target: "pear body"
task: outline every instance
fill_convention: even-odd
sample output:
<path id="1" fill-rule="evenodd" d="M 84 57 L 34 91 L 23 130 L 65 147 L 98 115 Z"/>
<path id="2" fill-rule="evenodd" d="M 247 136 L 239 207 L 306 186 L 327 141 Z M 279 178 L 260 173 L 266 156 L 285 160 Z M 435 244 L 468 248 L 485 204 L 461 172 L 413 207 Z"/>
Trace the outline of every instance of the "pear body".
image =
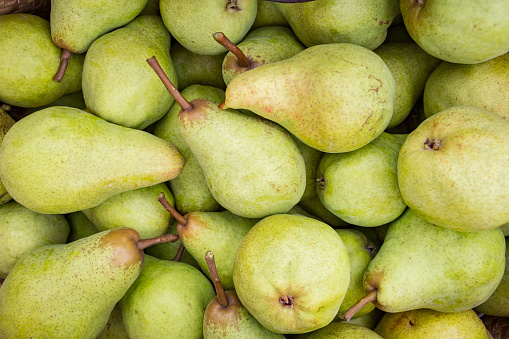
<path id="1" fill-rule="evenodd" d="M 81 90 L 82 74 L 84 56 L 74 55 L 70 58 L 65 77 L 61 83 L 54 81 L 53 77 L 59 67 L 60 61 L 61 49 L 52 43 L 50 29 L 50 24 L 47 20 L 34 15 L 18 13 L 0 16 L 0 44 L 4 47 L 0 53 L 0 72 L 1 76 L 0 87 L 0 101 L 11 105 L 23 107 L 35 107 L 48 104 L 65 94 Z"/>
<path id="2" fill-rule="evenodd" d="M 382 317 L 385 313 L 379 309 L 375 308 L 370 312 L 364 315 L 359 317 L 355 317 L 348 321 L 349 324 L 352 324 L 362 326 L 368 328 L 372 330 L 376 327 Z M 337 322 L 345 322 L 345 320 L 339 319 L 341 320 L 337 320 Z"/>
<path id="3" fill-rule="evenodd" d="M 54 0 L 51 4 L 50 22 L 51 24 L 51 35 L 54 42 L 58 47 L 65 49 L 78 54 L 86 52 L 92 43 L 99 37 L 109 31 L 126 24 L 135 18 L 144 8 L 148 0 L 133 0 L 112 2 L 104 0 Z"/>
<path id="4" fill-rule="evenodd" d="M 66 245 L 49 245 L 38 248 L 28 253 L 17 263 L 0 289 L 0 337 L 5 338 L 21 337 L 26 338 L 96 338 L 105 326 L 114 307 L 137 277 L 143 265 L 143 254 L 136 246 L 139 239 L 137 234 L 133 229 L 124 228 L 99 233 Z"/>
<path id="5" fill-rule="evenodd" d="M 298 138 L 294 137 L 293 138 L 299 149 L 303 157 L 305 165 L 306 171 L 306 185 L 305 190 L 301 198 L 301 201 L 305 200 L 312 197 L 316 195 L 316 173 L 321 159 L 324 153 L 301 142 Z"/>
<path id="6" fill-rule="evenodd" d="M 509 222 L 509 179 L 506 165 L 509 160 L 509 122 L 496 114 L 477 108 L 465 106 L 455 106 L 440 112 L 425 120 L 408 136 L 400 151 L 398 159 L 398 180 L 401 194 L 406 204 L 425 220 L 437 225 L 460 231 L 475 231 L 495 228 Z"/>
<path id="7" fill-rule="evenodd" d="M 0 109 L 0 144 L 8 130 L 13 126 L 15 122 L 14 119 L 1 108 Z M 0 180 L 0 205 L 12 200 L 12 198 L 8 193 L 4 186 Z"/>
<path id="8" fill-rule="evenodd" d="M 298 203 L 305 189 L 305 166 L 303 158 L 298 148 L 288 132 L 276 124 L 259 117 L 251 117 L 234 110 L 222 110 L 214 103 L 200 99 L 192 100 L 195 110 L 180 112 L 179 117 L 179 127 L 181 135 L 197 159 L 207 180 L 210 191 L 222 207 L 240 216 L 250 218 L 258 218 L 277 213 L 284 213 Z"/>
<path id="9" fill-rule="evenodd" d="M 243 240 L 237 252 L 233 273 L 233 279 L 239 299 L 248 310 L 263 326 L 276 333 L 304 333 L 326 326 L 334 319 L 347 291 L 350 278 L 350 269 L 347 251 L 338 234 L 329 226 L 317 220 L 298 215 L 280 214 L 267 217 L 258 222 L 248 233 Z"/>
<path id="10" fill-rule="evenodd" d="M 412 210 L 408 209 L 402 216 L 390 224 L 385 239 L 379 251 L 366 270 L 364 281 L 368 291 L 377 289 L 377 300 L 374 304 L 384 311 L 391 313 L 426 308 L 442 312 L 461 312 L 477 306 L 486 300 L 495 290 L 503 277 L 505 265 L 505 243 L 503 233 L 498 229 L 476 232 L 459 232 L 431 224 L 416 215 Z"/>
<path id="11" fill-rule="evenodd" d="M 83 91 L 87 107 L 90 112 L 110 122 L 130 128 L 143 129 L 159 119 L 168 111 L 174 100 L 157 75 L 147 63 L 146 59 L 155 56 L 169 79 L 177 86 L 177 77 L 169 54 L 171 37 L 159 16 L 143 16 L 135 19 L 125 26 L 102 36 L 93 42 L 86 54 L 83 70 Z"/>
<path id="12" fill-rule="evenodd" d="M 122 315 L 120 307 L 118 302 L 111 313 L 107 323 L 102 332 L 98 335 L 96 339 L 129 339 L 123 323 Z"/>
<path id="13" fill-rule="evenodd" d="M 121 309 L 125 327 L 130 338 L 203 338 L 203 316 L 208 303 L 214 298 L 215 294 L 212 285 L 204 275 L 197 269 L 184 263 L 162 260 L 151 257 L 146 255 L 143 270 L 138 278 L 124 296 L 121 302 Z"/>
<path id="14" fill-rule="evenodd" d="M 316 331 L 312 332 L 306 339 L 381 339 L 382 337 L 375 332 L 365 327 L 353 324 L 347 323 L 331 323 L 325 327 Z"/>
<path id="15" fill-rule="evenodd" d="M 289 24 L 282 14 L 279 12 L 273 3 L 268 1 L 262 0 L 258 0 L 258 8 L 256 17 L 251 28 L 252 30 L 258 28 L 268 26 L 278 26 L 289 27 Z"/>
<path id="16" fill-rule="evenodd" d="M 389 70 L 381 58 L 368 49 L 355 45 L 338 43 L 310 47 L 290 58 L 250 70 L 239 75 L 228 85 L 224 108 L 236 108 L 247 109 L 261 116 L 278 123 L 306 144 L 323 152 L 331 153 L 346 152 L 360 148 L 374 139 L 386 128 L 392 117 L 395 91 L 395 82 Z"/>
<path id="17" fill-rule="evenodd" d="M 28 108 L 24 108 L 27 115 L 40 110 L 53 106 L 63 106 L 77 108 L 82 110 L 86 110 L 86 105 L 84 100 L 83 93 L 81 90 L 66 94 L 46 105 L 36 107 Z"/>
<path id="18" fill-rule="evenodd" d="M 59 214 L 72 212 L 96 206 L 113 195 L 136 188 L 149 186 L 169 180 L 178 175 L 183 168 L 183 157 L 173 145 L 148 133 L 123 127 L 109 123 L 89 113 L 77 109 L 55 106 L 36 112 L 21 120 L 13 126 L 5 137 L 0 148 L 0 177 L 10 195 L 17 201 L 26 207 L 40 213 Z"/>
<path id="19" fill-rule="evenodd" d="M 70 232 L 67 241 L 67 243 L 75 241 L 79 239 L 87 237 L 100 231 L 97 228 L 87 217 L 82 211 L 78 211 L 67 214 L 66 218 L 69 224 L 70 228 Z"/>
<path id="20" fill-rule="evenodd" d="M 310 213 L 319 218 L 329 225 L 333 227 L 343 227 L 349 225 L 349 224 L 338 217 L 332 213 L 324 206 L 319 197 L 316 193 L 316 186 L 315 188 L 315 194 L 309 198 L 300 201 L 299 206 L 303 208 L 306 212 Z"/>

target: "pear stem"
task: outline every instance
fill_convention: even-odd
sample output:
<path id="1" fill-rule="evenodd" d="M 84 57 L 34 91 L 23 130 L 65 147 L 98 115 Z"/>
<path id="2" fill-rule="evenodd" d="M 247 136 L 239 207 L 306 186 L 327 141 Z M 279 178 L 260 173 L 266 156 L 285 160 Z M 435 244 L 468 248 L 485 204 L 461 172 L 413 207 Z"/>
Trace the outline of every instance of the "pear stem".
<path id="1" fill-rule="evenodd" d="M 183 110 L 187 111 L 193 109 L 193 107 L 182 95 L 175 87 L 169 79 L 160 65 L 157 60 L 155 56 L 153 56 L 145 61 L 152 67 L 152 68 L 159 77 L 171 95 Z"/>
<path id="2" fill-rule="evenodd" d="M 181 244 L 176 255 L 175 256 L 172 260 L 172 261 L 179 262 L 180 262 L 181 259 L 183 254 L 184 248 L 184 246 L 182 242 Z"/>
<path id="3" fill-rule="evenodd" d="M 170 242 L 174 242 L 178 240 L 179 240 L 179 236 L 175 234 L 166 234 L 158 237 L 146 239 L 142 239 L 138 241 L 137 247 L 140 251 L 150 246 L 161 243 Z"/>
<path id="4" fill-rule="evenodd" d="M 369 303 L 377 300 L 377 289 L 376 289 L 369 292 L 368 293 L 356 303 L 349 308 L 342 316 L 341 314 L 341 318 L 347 321 L 348 321 L 362 308 Z"/>
<path id="5" fill-rule="evenodd" d="M 158 200 L 169 213 L 178 221 L 181 225 L 186 226 L 187 222 L 187 220 L 175 209 L 171 206 L 165 197 L 165 195 L 162 191 L 158 196 Z"/>
<path id="6" fill-rule="evenodd" d="M 67 68 L 69 60 L 72 54 L 69 50 L 65 49 L 63 49 L 61 54 L 61 58 L 60 65 L 53 79 L 55 81 L 60 83 L 62 80 Z"/>
<path id="7" fill-rule="evenodd" d="M 208 267 L 211 278 L 217 293 L 218 303 L 224 308 L 228 307 L 229 303 L 227 298 L 223 287 L 220 281 L 215 263 L 214 255 L 211 251 L 207 251 L 205 255 L 205 259 Z"/>
<path id="8" fill-rule="evenodd" d="M 251 66 L 251 62 L 241 50 L 224 35 L 225 34 L 221 32 L 217 32 L 213 34 L 213 38 L 220 44 L 229 51 L 235 55 L 235 56 L 238 60 L 240 66 L 250 68 Z"/>

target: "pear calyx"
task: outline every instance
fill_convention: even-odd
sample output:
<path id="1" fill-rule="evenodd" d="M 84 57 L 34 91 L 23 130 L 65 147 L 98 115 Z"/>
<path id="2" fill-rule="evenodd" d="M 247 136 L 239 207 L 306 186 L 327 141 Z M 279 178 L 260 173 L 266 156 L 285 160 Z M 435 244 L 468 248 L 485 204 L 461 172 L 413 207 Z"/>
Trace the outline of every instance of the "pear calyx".
<path id="1" fill-rule="evenodd" d="M 210 251 L 205 252 L 205 258 L 210 275 L 216 291 L 218 303 L 224 308 L 228 307 L 229 303 L 228 299 L 226 295 L 223 287 L 220 281 L 215 263 L 214 254 Z"/>
<path id="2" fill-rule="evenodd" d="M 433 139 L 427 138 L 424 144 L 424 149 L 429 150 L 439 150 L 441 145 L 441 140 L 437 139 Z"/>
<path id="3" fill-rule="evenodd" d="M 242 9 L 239 8 L 237 2 L 237 0 L 228 0 L 225 6 L 225 10 L 237 11 L 241 11 Z"/>
<path id="4" fill-rule="evenodd" d="M 316 179 L 317 184 L 317 188 L 321 190 L 325 189 L 325 181 L 324 177 L 323 177 Z"/>
<path id="5" fill-rule="evenodd" d="M 249 60 L 245 54 L 238 48 L 238 46 L 233 43 L 221 32 L 217 32 L 213 34 L 213 38 L 220 44 L 230 52 L 234 54 L 237 59 L 240 66 L 249 69 L 251 69 L 253 65 L 252 64 L 251 60 Z"/>
<path id="6" fill-rule="evenodd" d="M 71 51 L 68 50 L 63 48 L 61 56 L 61 61 L 58 69 L 54 77 L 53 76 L 53 80 L 60 83 L 62 80 L 67 68 L 69 60 L 70 59 L 72 54 Z"/>
<path id="7" fill-rule="evenodd" d="M 363 307 L 371 302 L 372 302 L 376 301 L 377 297 L 377 289 L 374 289 L 369 292 L 357 302 L 353 305 L 342 315 L 340 317 L 345 320 L 348 321 L 354 316 L 356 312 L 360 310 Z"/>
<path id="8" fill-rule="evenodd" d="M 293 308 L 294 303 L 294 299 L 293 296 L 283 296 L 278 299 L 281 304 L 286 308 Z"/>
<path id="9" fill-rule="evenodd" d="M 425 0 L 410 0 L 413 2 L 422 7 L 424 7 L 425 3 Z"/>

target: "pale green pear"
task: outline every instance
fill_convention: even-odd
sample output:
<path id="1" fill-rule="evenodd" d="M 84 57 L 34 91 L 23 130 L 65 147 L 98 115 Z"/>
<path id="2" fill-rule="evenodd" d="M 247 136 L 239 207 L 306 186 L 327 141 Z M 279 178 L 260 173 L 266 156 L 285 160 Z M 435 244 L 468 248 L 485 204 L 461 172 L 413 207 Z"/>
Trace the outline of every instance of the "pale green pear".
<path id="1" fill-rule="evenodd" d="M 69 224 L 70 228 L 70 232 L 68 237 L 67 242 L 68 243 L 87 237 L 100 231 L 97 228 L 87 217 L 82 211 L 78 211 L 67 214 L 66 218 Z"/>
<path id="2" fill-rule="evenodd" d="M 175 145 L 182 154 L 185 160 L 185 165 L 180 175 L 170 181 L 169 185 L 174 196 L 177 210 L 182 214 L 186 214 L 193 211 L 214 211 L 220 206 L 217 202 L 207 186 L 207 182 L 200 165 L 181 135 L 178 125 L 178 116 L 181 109 L 178 103 L 174 103 L 166 115 L 157 122 L 153 134 Z M 224 91 L 216 87 L 197 85 L 192 85 L 181 92 L 182 96 L 190 101 L 198 98 L 208 100 L 219 104 L 224 101 Z"/>
<path id="3" fill-rule="evenodd" d="M 329 225 L 333 227 L 343 227 L 349 225 L 349 224 L 338 217 L 332 213 L 325 207 L 316 193 L 316 188 L 315 193 L 312 197 L 300 201 L 298 205 L 303 208 L 306 212 L 310 213 L 319 218 Z"/>
<path id="4" fill-rule="evenodd" d="M 324 153 L 320 151 L 305 144 L 295 137 L 293 138 L 296 143 L 303 157 L 305 163 L 306 171 L 306 187 L 304 192 L 301 198 L 301 201 L 305 200 L 312 197 L 316 195 L 316 173 L 321 159 Z"/>
<path id="5" fill-rule="evenodd" d="M 59 67 L 60 62 L 61 48 L 54 45 L 50 33 L 50 24 L 47 20 L 34 15 L 17 13 L 0 16 L 0 43 L 3 47 L 0 53 L 0 73 L 2 77 L 0 83 L 0 101 L 11 105 L 23 107 L 35 107 L 48 104 L 65 94 L 81 90 L 84 56 L 72 55 L 69 61 L 66 76 L 61 83 L 52 80 Z"/>
<path id="6" fill-rule="evenodd" d="M 159 4 L 159 0 L 148 0 L 147 4 L 145 6 L 142 11 L 138 14 L 138 16 L 149 15 L 160 15 Z"/>
<path id="7" fill-rule="evenodd" d="M 309 339 L 382 339 L 382 337 L 375 332 L 365 327 L 353 324 L 347 323 L 331 323 L 323 328 L 318 330 L 311 333 L 306 337 Z"/>
<path id="8" fill-rule="evenodd" d="M 289 27 L 289 24 L 282 14 L 278 11 L 274 4 L 268 1 L 262 0 L 258 0 L 258 8 L 256 17 L 250 29 L 254 29 L 267 26 L 280 26 Z"/>
<path id="9" fill-rule="evenodd" d="M 227 86 L 234 77 L 253 68 L 283 60 L 293 56 L 305 49 L 304 45 L 299 41 L 295 35 L 289 28 L 278 26 L 270 26 L 256 29 L 248 33 L 242 41 L 237 46 L 243 53 L 250 62 L 250 66 L 243 66 L 234 54 L 230 52 L 226 54 L 222 66 L 222 74 L 224 80 Z"/>
<path id="10" fill-rule="evenodd" d="M 425 51 L 431 55 L 445 61 L 462 64 L 474 64 L 494 58 L 509 51 L 509 22 L 506 17 L 509 12 L 509 3 L 505 0 L 495 0 L 488 2 L 473 0 L 452 0 L 444 1 L 422 0 L 400 0 L 400 6 L 405 26 L 413 40 Z"/>
<path id="11" fill-rule="evenodd" d="M 429 117 L 410 134 L 401 148 L 398 159 L 398 181 L 401 194 L 406 204 L 424 219 L 434 224 L 460 231 L 474 231 L 492 229 L 509 222 L 509 179 L 506 162 L 509 157 L 509 122 L 496 114 L 477 108 L 465 106 L 455 106 Z"/>
<path id="12" fill-rule="evenodd" d="M 32 113 L 49 107 L 56 106 L 63 106 L 77 108 L 82 110 L 86 110 L 86 105 L 84 100 L 83 93 L 81 90 L 66 94 L 60 97 L 54 101 L 46 105 L 30 108 L 25 108 L 25 112 L 27 115 Z"/>
<path id="13" fill-rule="evenodd" d="M 117 303 L 111 313 L 107 323 L 102 332 L 98 335 L 96 339 L 129 339 L 123 323 L 122 315 L 119 303 Z"/>
<path id="14" fill-rule="evenodd" d="M 212 285 L 204 275 L 197 269 L 184 263 L 162 260 L 145 255 L 145 264 L 140 275 L 121 300 L 122 315 L 125 327 L 130 338 L 142 338 L 146 339 L 157 338 L 203 338 L 203 318 L 205 309 L 215 295 Z"/>
<path id="15" fill-rule="evenodd" d="M 181 172 L 184 162 L 182 156 L 172 144 L 148 133 L 111 124 L 93 115 L 74 108 L 55 106 L 33 113 L 19 121 L 9 130 L 0 146 L 0 178 L 10 195 L 21 204 L 30 209 L 39 213 L 58 214 L 68 213 L 93 207 L 98 205 L 113 195 L 137 188 L 146 187 L 172 179 Z"/>
<path id="16" fill-rule="evenodd" d="M 0 206 L 0 238 L 2 242 L 0 254 L 0 278 L 5 279 L 16 263 L 23 255 L 35 249 L 46 245 L 55 244 L 65 244 L 70 231 L 69 225 L 64 216 L 60 215 L 50 215 L 37 213 L 28 209 L 13 200 Z"/>
<path id="17" fill-rule="evenodd" d="M 264 218 L 253 227 L 244 238 L 237 252 L 233 273 L 234 284 L 240 301 L 261 324 L 276 333 L 303 333 L 312 331 L 325 326 L 334 319 L 347 291 L 350 279 L 350 266 L 347 251 L 339 235 L 329 226 L 316 220 L 299 215 L 279 214 Z"/>
<path id="18" fill-rule="evenodd" d="M 171 37 L 159 16 L 143 16 L 135 19 L 125 26 L 102 36 L 93 42 L 86 54 L 83 70 L 83 91 L 88 111 L 110 122 L 130 128 L 143 129 L 161 118 L 170 108 L 174 100 L 158 77 L 147 63 L 145 59 L 156 56 L 162 68 L 173 83 L 177 84 L 177 77 L 169 54 Z"/>
<path id="19" fill-rule="evenodd" d="M 362 46 L 372 50 L 379 46 L 384 41 L 387 34 L 387 30 L 395 16 L 400 13 L 398 1 L 390 0 L 370 0 L 366 1 L 350 0 L 323 0 L 301 3 L 275 3 L 275 5 L 284 16 L 299 39 L 308 47 L 321 44 L 340 43 L 350 43 Z"/>
<path id="20" fill-rule="evenodd" d="M 297 146 L 288 132 L 276 124 L 259 117 L 252 117 L 231 109 L 220 109 L 217 104 L 201 99 L 196 99 L 191 102 L 193 109 L 181 111 L 178 118 L 180 133 L 201 166 L 211 192 L 220 205 L 233 213 L 246 218 L 258 218 L 277 213 L 285 213 L 301 200 L 305 187 L 305 166 L 303 158 Z"/>
<path id="21" fill-rule="evenodd" d="M 236 108 L 247 109 L 284 127 L 307 145 L 324 152 L 330 153 L 347 152 L 360 148 L 376 138 L 386 128 L 392 117 L 395 92 L 395 83 L 390 71 L 380 57 L 368 49 L 357 45 L 336 43 L 310 47 L 290 58 L 250 70 L 235 77 L 227 87 L 224 108 Z"/>
<path id="22" fill-rule="evenodd" d="M 429 55 L 416 44 L 412 43 L 385 43 L 373 51 L 382 58 L 391 72 L 396 83 L 396 93 L 394 101 L 394 111 L 392 119 L 387 128 L 391 128 L 396 126 L 402 122 L 407 117 L 419 98 L 423 95 L 424 90 L 427 79 L 433 71 L 441 62 L 441 60 Z"/>
<path id="23" fill-rule="evenodd" d="M 352 152 L 332 154 L 324 154 L 320 162 L 316 175 L 316 188 L 318 196 L 325 207 L 331 212 L 348 223 L 361 226 L 370 227 L 379 226 L 392 221 L 401 215 L 407 206 L 401 196 L 398 184 L 397 167 L 398 153 L 407 135 L 392 135 L 384 132 L 369 144 Z"/>
<path id="24" fill-rule="evenodd" d="M 13 118 L 8 114 L 0 107 L 0 145 L 8 130 L 13 126 L 15 122 Z M 7 193 L 7 191 L 1 181 L 0 182 L 0 205 L 5 203 L 11 200 L 11 196 Z"/>
<path id="25" fill-rule="evenodd" d="M 155 185 L 128 191 L 114 195 L 98 205 L 89 209 L 82 210 L 89 220 L 96 226 L 98 230 L 103 231 L 120 227 L 130 227 L 137 231 L 141 238 L 150 238 L 157 237 L 165 233 L 171 221 L 172 217 L 170 213 L 159 203 L 158 196 L 161 192 L 164 193 L 171 206 L 175 205 L 173 197 L 169 189 L 163 182 Z"/>
<path id="26" fill-rule="evenodd" d="M 305 210 L 300 206 L 297 204 L 288 211 L 287 214 L 297 214 L 311 218 L 323 222 L 325 221 L 316 216 L 310 213 Z"/>
<path id="27" fill-rule="evenodd" d="M 160 0 L 160 8 L 161 16 L 166 26 L 172 35 L 180 44 L 193 53 L 205 55 L 216 55 L 224 53 L 226 50 L 213 39 L 212 35 L 217 32 L 223 32 L 234 43 L 239 43 L 249 30 L 255 19 L 257 12 L 258 4 L 258 0 Z"/>
<path id="28" fill-rule="evenodd" d="M 460 339 L 468 338 L 471 339 L 487 339 L 492 338 L 481 320 L 473 310 L 467 310 L 460 312 L 447 313 L 434 311 L 427 309 L 419 309 L 410 311 L 395 313 L 386 313 L 374 331 L 380 335 L 385 339 L 405 339 L 409 338 L 420 339 L 443 339 L 441 338 Z"/>
<path id="29" fill-rule="evenodd" d="M 424 92 L 424 115 L 428 117 L 453 106 L 463 105 L 476 107 L 484 109 L 501 116 L 509 121 L 509 54 L 507 53 L 485 62 L 473 65 L 463 65 L 444 62 L 439 65 L 428 78 Z"/>
<path id="30" fill-rule="evenodd" d="M 68 50 L 74 53 L 82 53 L 86 52 L 92 43 L 100 36 L 116 28 L 123 26 L 135 18 L 144 8 L 149 0 L 134 0 L 115 2 L 104 0 L 53 0 L 51 4 L 50 22 L 51 24 L 51 35 L 55 45 Z"/>

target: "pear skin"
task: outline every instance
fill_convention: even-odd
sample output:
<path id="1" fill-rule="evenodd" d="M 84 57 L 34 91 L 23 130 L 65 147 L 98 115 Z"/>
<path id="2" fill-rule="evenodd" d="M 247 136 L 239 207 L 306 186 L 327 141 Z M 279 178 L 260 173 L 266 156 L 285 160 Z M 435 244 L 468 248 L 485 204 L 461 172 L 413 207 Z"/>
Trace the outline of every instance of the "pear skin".
<path id="1" fill-rule="evenodd" d="M 0 109 L 0 145 L 8 130 L 13 126 L 15 122 L 13 118 L 9 115 L 1 108 Z M 7 192 L 7 191 L 4 186 L 0 180 L 0 205 L 5 203 L 11 200 L 12 198 Z"/>
<path id="2" fill-rule="evenodd" d="M 347 323 L 343 323 L 332 323 L 318 330 L 311 333 L 307 336 L 307 339 L 382 339 L 382 337 L 375 332 L 365 327 L 358 325 Z"/>

